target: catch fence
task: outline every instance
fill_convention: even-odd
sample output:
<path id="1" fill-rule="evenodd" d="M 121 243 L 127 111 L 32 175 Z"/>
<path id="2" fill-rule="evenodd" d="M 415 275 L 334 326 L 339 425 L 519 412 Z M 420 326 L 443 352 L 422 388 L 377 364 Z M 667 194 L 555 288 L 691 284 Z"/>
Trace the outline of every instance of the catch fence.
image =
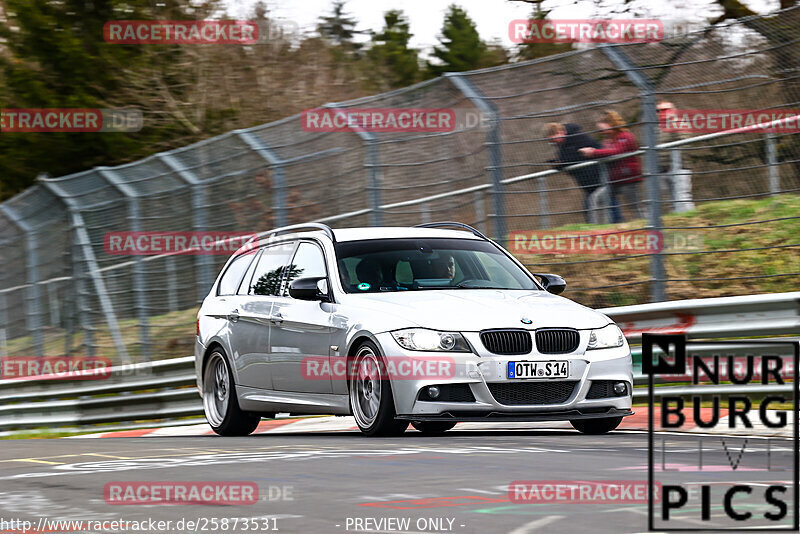
<path id="1" fill-rule="evenodd" d="M 670 100 L 680 109 L 754 109 L 772 112 L 800 109 L 800 8 L 738 20 L 655 43 L 593 46 L 527 62 L 445 76 L 388 93 L 326 106 L 333 108 L 448 108 L 458 117 L 479 116 L 485 120 L 443 132 L 315 132 L 303 130 L 299 115 L 246 130 L 239 130 L 125 165 L 99 168 L 63 177 L 41 176 L 35 186 L 0 205 L 0 356 L 99 355 L 118 363 L 140 362 L 184 355 L 191 351 L 196 310 L 227 255 L 120 255 L 107 252 L 106 237 L 114 232 L 256 232 L 295 222 L 323 221 L 337 228 L 376 225 L 403 226 L 439 220 L 455 220 L 470 224 L 508 246 L 532 271 L 561 273 L 569 282 L 566 296 L 593 307 L 615 306 L 700 296 L 724 296 L 759 292 L 786 291 L 800 271 L 800 197 L 800 138 L 795 131 L 755 129 L 683 136 L 679 141 L 664 142 L 655 109 L 658 100 Z M 554 148 L 542 130 L 547 122 L 574 123 L 596 137 L 598 115 L 608 108 L 619 112 L 640 143 L 643 168 L 638 205 L 620 198 L 624 222 L 611 224 L 609 187 L 599 187 L 585 205 L 585 190 L 563 169 L 553 169 Z M 656 253 L 550 255 L 520 248 L 515 234 L 542 230 L 611 233 L 641 230 L 662 232 L 670 245 Z M 581 164 L 600 168 L 601 183 L 607 183 L 609 160 Z"/>

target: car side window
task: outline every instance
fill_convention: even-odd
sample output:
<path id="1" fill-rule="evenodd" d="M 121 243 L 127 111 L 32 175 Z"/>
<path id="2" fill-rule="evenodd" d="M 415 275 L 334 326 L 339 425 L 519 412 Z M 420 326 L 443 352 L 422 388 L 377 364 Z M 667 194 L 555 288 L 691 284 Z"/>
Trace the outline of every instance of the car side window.
<path id="1" fill-rule="evenodd" d="M 255 255 L 252 251 L 240 255 L 233 260 L 228 266 L 219 283 L 217 294 L 221 296 L 224 295 L 235 295 L 245 272 L 248 268 Z"/>
<path id="2" fill-rule="evenodd" d="M 295 243 L 284 243 L 267 247 L 263 251 L 253 274 L 248 293 L 252 295 L 275 296 L 279 294 L 281 283 L 283 276 L 285 267 L 290 257 Z"/>
<path id="3" fill-rule="evenodd" d="M 250 287 L 253 274 L 258 264 L 259 258 L 261 251 L 259 250 L 255 256 L 255 258 L 250 264 L 238 288 L 237 295 L 247 295 Z"/>
<path id="4" fill-rule="evenodd" d="M 308 242 L 301 242 L 298 247 L 294 257 L 287 269 L 286 276 L 286 282 L 283 292 L 283 296 L 288 295 L 288 286 L 293 280 L 301 278 L 318 277 L 327 277 L 327 271 L 325 264 L 324 256 L 320 248 L 315 244 Z"/>

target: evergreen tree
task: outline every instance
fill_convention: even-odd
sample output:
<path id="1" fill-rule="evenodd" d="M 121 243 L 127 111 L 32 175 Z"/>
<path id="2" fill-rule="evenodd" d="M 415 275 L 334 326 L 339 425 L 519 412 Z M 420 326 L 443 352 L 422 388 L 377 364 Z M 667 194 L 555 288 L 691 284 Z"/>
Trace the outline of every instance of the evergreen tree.
<path id="1" fill-rule="evenodd" d="M 435 63 L 429 63 L 429 68 L 433 74 L 438 75 L 448 72 L 459 72 L 471 70 L 481 67 L 487 51 L 487 45 L 481 40 L 474 21 L 468 15 L 465 10 L 453 3 L 448 7 L 439 40 L 441 45 L 434 47 L 433 56 L 439 61 Z"/>
<path id="2" fill-rule="evenodd" d="M 142 71 L 177 62 L 180 49 L 169 45 L 160 45 L 158 58 L 144 46 L 108 44 L 103 39 L 103 27 L 107 21 L 125 19 L 175 19 L 202 18 L 218 9 L 218 0 L 211 0 L 198 7 L 189 0 L 166 0 L 156 9 L 149 0 L 128 0 L 124 4 L 118 0 L 5 0 L 0 25 L 0 36 L 3 46 L 0 56 L 0 108 L 107 108 L 134 107 L 147 111 L 145 103 L 151 98 L 152 88 L 147 87 L 134 94 L 131 83 Z M 57 176 L 80 171 L 95 165 L 108 164 L 133 158 L 173 135 L 175 125 L 160 129 L 149 129 L 145 112 L 145 129 L 138 133 L 26 133 L 4 132 L 0 136 L 0 199 L 7 198 L 32 184 L 38 174 L 45 172 Z"/>
<path id="3" fill-rule="evenodd" d="M 420 70 L 417 51 L 408 47 L 411 36 L 408 21 L 401 10 L 390 10 L 384 14 L 385 25 L 381 32 L 372 34 L 372 46 L 368 52 L 368 56 L 372 63 L 379 78 L 374 85 L 379 91 L 388 88 L 397 88 L 412 85 L 420 79 Z M 375 80 L 374 74 L 371 78 Z"/>
<path id="4" fill-rule="evenodd" d="M 517 46 L 516 55 L 517 59 L 522 60 L 530 60 L 561 53 L 569 51 L 573 49 L 572 43 L 522 43 Z M 538 21 L 545 20 L 551 10 L 543 10 L 540 2 L 536 4 L 530 20 L 534 20 Z"/>
<path id="5" fill-rule="evenodd" d="M 332 7 L 332 11 L 329 15 L 320 17 L 317 29 L 321 36 L 336 46 L 357 50 L 361 48 L 361 44 L 353 41 L 354 37 L 361 32 L 356 29 L 357 21 L 345 13 L 345 8 L 346 0 L 334 0 Z"/>
<path id="6" fill-rule="evenodd" d="M 506 64 L 511 60 L 511 57 L 508 50 L 502 46 L 502 44 L 499 39 L 486 45 L 486 50 L 479 64 L 479 68 L 491 67 Z"/>

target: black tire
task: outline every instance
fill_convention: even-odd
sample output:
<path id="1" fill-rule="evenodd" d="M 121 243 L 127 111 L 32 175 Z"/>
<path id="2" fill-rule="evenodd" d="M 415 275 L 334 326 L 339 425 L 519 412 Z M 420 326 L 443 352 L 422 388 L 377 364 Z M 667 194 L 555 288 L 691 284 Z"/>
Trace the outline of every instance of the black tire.
<path id="1" fill-rule="evenodd" d="M 437 421 L 412 421 L 411 424 L 415 429 L 424 434 L 431 435 L 442 434 L 456 426 L 457 422 Z"/>
<path id="2" fill-rule="evenodd" d="M 368 436 L 395 436 L 403 434 L 409 425 L 408 421 L 395 419 L 396 415 L 390 381 L 381 371 L 383 359 L 377 346 L 372 341 L 365 341 L 356 348 L 352 366 L 348 380 L 351 410 L 358 426 L 362 433 Z"/>
<path id="3" fill-rule="evenodd" d="M 213 431 L 217 434 L 223 436 L 245 436 L 251 434 L 257 427 L 261 418 L 259 415 L 241 411 L 235 392 L 235 384 L 230 365 L 221 348 L 217 348 L 209 356 L 205 364 L 203 375 L 203 405 L 206 418 Z"/>
<path id="4" fill-rule="evenodd" d="M 570 423 L 575 429 L 584 434 L 591 435 L 598 435 L 605 434 L 612 431 L 618 427 L 623 418 L 621 417 L 612 417 L 610 418 L 600 418 L 571 420 Z"/>

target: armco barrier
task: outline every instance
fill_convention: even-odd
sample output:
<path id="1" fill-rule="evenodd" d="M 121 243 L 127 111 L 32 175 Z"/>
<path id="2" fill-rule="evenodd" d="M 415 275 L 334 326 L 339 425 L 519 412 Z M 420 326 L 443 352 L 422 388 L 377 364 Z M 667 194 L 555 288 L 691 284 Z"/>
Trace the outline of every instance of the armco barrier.
<path id="1" fill-rule="evenodd" d="M 0 431 L 19 430 L 35 428 L 55 428 L 80 427 L 101 424 L 174 419 L 202 415 L 202 408 L 195 386 L 194 356 L 111 368 L 110 377 L 99 380 L 81 380 L 79 376 L 72 380 L 53 380 L 46 377 L 35 377 L 27 379 L 0 380 Z"/>
<path id="2" fill-rule="evenodd" d="M 623 330 L 629 341 L 640 340 L 642 332 L 686 334 L 691 338 L 715 338 L 800 334 L 800 292 L 687 300 L 609 308 L 600 310 L 614 320 Z"/>
<path id="3" fill-rule="evenodd" d="M 153 425 L 165 426 L 180 418 L 202 416 L 202 405 L 195 386 L 194 356 L 112 368 L 109 378 L 102 380 L 49 380 L 41 377 L 19 380 L 0 380 L 0 433 L 6 434 L 38 428 L 75 430 L 100 424 L 144 425 L 147 420 Z M 687 334 L 690 338 L 720 338 L 800 334 L 800 292 L 689 300 L 611 308 L 601 310 L 619 324 L 630 341 L 634 342 L 640 339 L 643 332 Z M 703 347 L 704 351 L 727 351 L 725 343 Z M 634 391 L 634 398 L 643 398 L 645 390 Z M 641 352 L 634 347 L 634 358 Z M 643 383 L 640 375 L 635 382 Z"/>

